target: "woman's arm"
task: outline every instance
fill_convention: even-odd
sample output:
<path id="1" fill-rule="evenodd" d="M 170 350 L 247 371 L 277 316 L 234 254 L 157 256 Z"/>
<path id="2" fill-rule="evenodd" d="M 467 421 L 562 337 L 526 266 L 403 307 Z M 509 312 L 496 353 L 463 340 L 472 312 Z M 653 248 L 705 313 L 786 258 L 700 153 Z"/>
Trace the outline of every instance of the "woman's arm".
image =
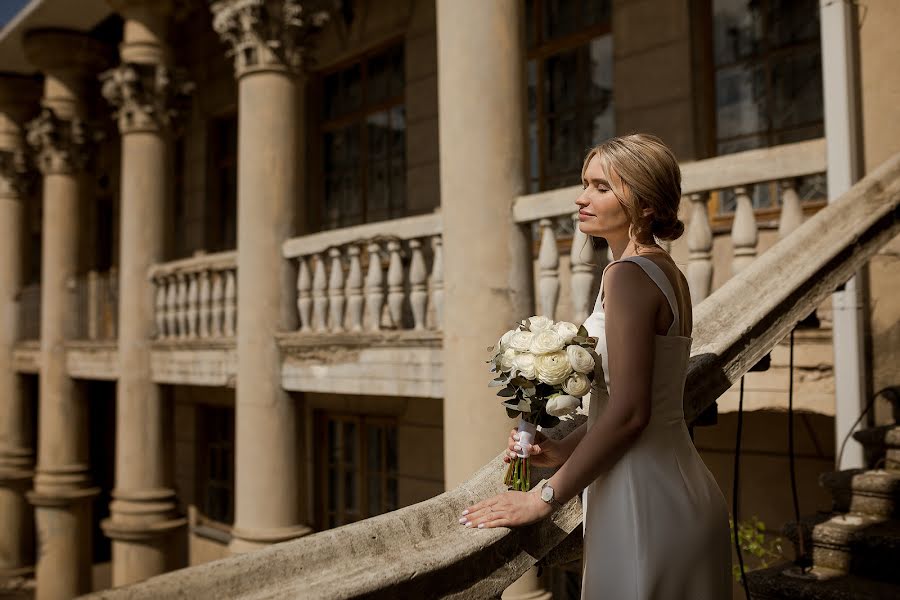
<path id="1" fill-rule="evenodd" d="M 611 396 L 606 408 L 588 432 L 581 434 L 581 438 L 570 457 L 550 479 L 556 500 L 564 503 L 576 495 L 599 476 L 610 470 L 642 433 L 650 419 L 651 409 L 653 363 L 655 339 L 655 318 L 660 303 L 656 287 L 639 266 L 625 262 L 614 265 L 606 270 L 605 319 Z"/>

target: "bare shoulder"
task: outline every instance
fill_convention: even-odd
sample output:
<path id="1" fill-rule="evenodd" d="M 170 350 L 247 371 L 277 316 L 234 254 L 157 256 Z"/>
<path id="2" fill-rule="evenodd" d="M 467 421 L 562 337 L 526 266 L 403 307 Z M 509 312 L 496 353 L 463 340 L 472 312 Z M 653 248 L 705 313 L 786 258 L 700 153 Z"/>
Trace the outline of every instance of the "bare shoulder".
<path id="1" fill-rule="evenodd" d="M 640 266 L 631 261 L 621 261 L 610 265 L 606 271 L 604 287 L 605 306 L 615 305 L 621 307 L 627 306 L 642 313 L 640 309 L 655 310 L 657 288 Z"/>

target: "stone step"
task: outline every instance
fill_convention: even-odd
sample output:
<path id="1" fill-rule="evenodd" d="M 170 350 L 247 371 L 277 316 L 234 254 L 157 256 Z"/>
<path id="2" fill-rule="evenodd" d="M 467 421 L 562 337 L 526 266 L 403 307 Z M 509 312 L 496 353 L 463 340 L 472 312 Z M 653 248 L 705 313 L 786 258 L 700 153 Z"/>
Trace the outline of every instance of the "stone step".
<path id="1" fill-rule="evenodd" d="M 894 426 L 885 434 L 886 460 L 885 469 L 893 471 L 900 471 L 900 426 Z"/>
<path id="2" fill-rule="evenodd" d="M 830 491 L 832 498 L 832 508 L 834 512 L 862 514 L 878 517 L 900 517 L 900 471 L 850 469 L 841 471 L 826 472 L 819 475 L 819 485 Z"/>
<path id="3" fill-rule="evenodd" d="M 877 581 L 822 568 L 814 568 L 811 572 L 804 574 L 790 563 L 747 573 L 747 580 L 752 600 L 895 600 L 900 597 L 900 585 Z"/>
<path id="4" fill-rule="evenodd" d="M 887 437 L 890 431 L 897 428 L 896 424 L 873 427 L 857 431 L 853 433 L 853 438 L 863 446 L 865 459 L 865 463 L 871 467 L 876 468 L 885 468 L 886 457 L 888 449 L 887 441 Z"/>
<path id="5" fill-rule="evenodd" d="M 820 514 L 802 519 L 803 525 L 805 551 L 809 553 L 811 548 L 813 566 L 881 581 L 900 584 L 900 521 L 859 514 Z M 798 533 L 796 523 L 791 523 L 785 529 L 785 534 L 798 546 Z"/>

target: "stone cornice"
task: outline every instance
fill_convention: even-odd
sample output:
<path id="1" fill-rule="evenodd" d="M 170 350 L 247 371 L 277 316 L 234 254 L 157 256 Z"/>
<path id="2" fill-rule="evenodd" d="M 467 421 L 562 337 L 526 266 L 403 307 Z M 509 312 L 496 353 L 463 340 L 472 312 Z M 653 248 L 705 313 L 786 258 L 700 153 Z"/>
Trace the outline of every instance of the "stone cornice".
<path id="1" fill-rule="evenodd" d="M 193 84 L 186 80 L 184 71 L 159 64 L 124 63 L 101 74 L 102 93 L 106 100 L 116 108 L 115 113 L 121 134 L 139 131 L 160 131 L 171 129 L 179 113 L 187 103 L 189 95 L 193 89 Z"/>
<path id="2" fill-rule="evenodd" d="M 38 169 L 44 174 L 72 174 L 84 170 L 88 161 L 89 139 L 85 122 L 79 118 L 65 119 L 58 117 L 52 108 L 44 107 L 39 116 L 27 124 L 27 142 L 35 152 Z"/>
<path id="3" fill-rule="evenodd" d="M 220 0 L 211 4 L 213 16 L 213 28 L 230 47 L 229 54 L 234 57 L 236 77 L 258 70 L 281 70 L 297 72 L 303 67 L 306 60 L 306 51 L 311 36 L 324 26 L 335 3 L 331 0 Z"/>

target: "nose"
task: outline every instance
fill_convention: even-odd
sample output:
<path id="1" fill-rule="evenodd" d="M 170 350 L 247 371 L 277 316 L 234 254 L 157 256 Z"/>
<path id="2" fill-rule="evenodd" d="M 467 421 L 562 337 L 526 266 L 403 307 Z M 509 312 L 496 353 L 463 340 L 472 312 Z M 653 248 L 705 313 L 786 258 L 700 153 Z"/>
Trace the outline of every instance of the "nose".
<path id="1" fill-rule="evenodd" d="M 583 208 L 589 205 L 589 201 L 586 197 L 586 189 L 575 199 L 575 204 L 581 208 Z"/>

